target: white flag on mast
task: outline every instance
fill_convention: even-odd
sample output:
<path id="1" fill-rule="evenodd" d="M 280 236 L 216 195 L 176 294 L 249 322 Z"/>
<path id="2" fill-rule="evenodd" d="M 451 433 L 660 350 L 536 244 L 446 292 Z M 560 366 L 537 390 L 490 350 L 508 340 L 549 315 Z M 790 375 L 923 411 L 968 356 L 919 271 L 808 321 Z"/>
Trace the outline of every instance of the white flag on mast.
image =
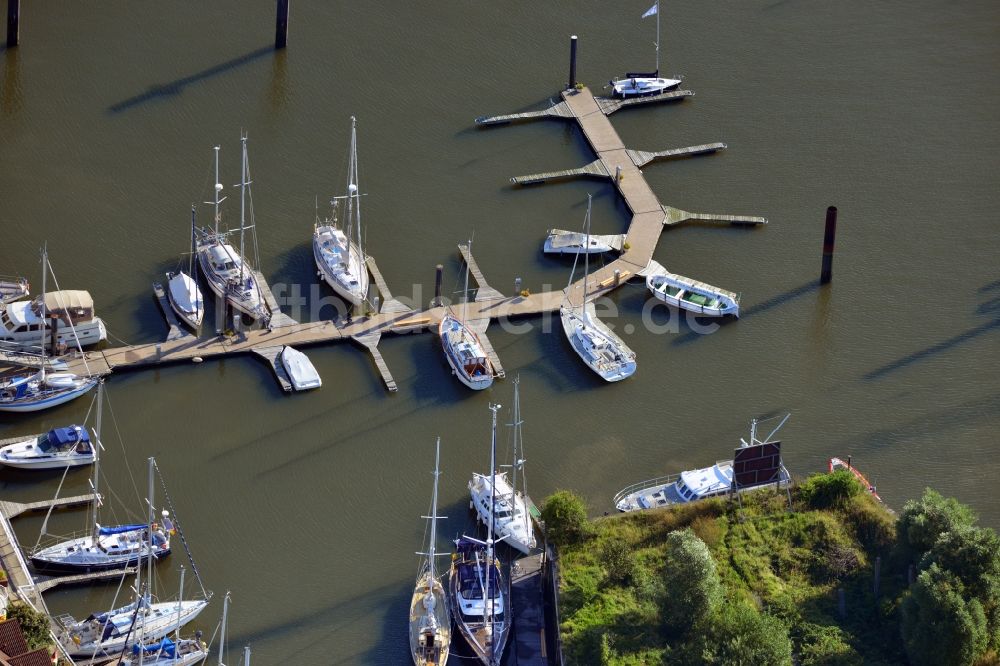
<path id="1" fill-rule="evenodd" d="M 648 10 L 643 14 L 641 18 L 645 18 L 656 15 L 658 12 L 658 3 L 656 3 Z"/>

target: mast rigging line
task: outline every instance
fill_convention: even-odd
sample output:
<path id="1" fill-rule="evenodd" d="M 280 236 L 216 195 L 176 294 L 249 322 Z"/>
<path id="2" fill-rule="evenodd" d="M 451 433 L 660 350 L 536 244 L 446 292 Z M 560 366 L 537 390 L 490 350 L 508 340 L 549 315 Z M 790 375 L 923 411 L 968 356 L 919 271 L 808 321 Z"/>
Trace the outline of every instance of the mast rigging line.
<path id="1" fill-rule="evenodd" d="M 166 503 L 174 517 L 174 528 L 175 528 L 187 555 L 193 571 L 200 587 L 204 598 L 208 600 L 209 596 L 203 581 L 183 532 L 175 509 L 171 498 L 169 494 L 161 471 L 159 470 L 158 463 L 154 460 L 153 465 L 160 480 L 162 489 Z"/>

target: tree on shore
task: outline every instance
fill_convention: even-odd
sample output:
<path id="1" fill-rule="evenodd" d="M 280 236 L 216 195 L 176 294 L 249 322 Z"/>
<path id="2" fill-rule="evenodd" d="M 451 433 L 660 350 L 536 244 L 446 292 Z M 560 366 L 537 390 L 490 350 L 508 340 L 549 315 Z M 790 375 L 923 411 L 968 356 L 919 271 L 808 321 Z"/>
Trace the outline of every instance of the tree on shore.
<path id="1" fill-rule="evenodd" d="M 541 517 L 545 524 L 546 538 L 559 546 L 574 543 L 585 535 L 587 528 L 587 521 L 586 504 L 580 496 L 568 490 L 560 490 L 549 496 L 544 503 L 541 513 Z"/>
<path id="2" fill-rule="evenodd" d="M 666 539 L 666 560 L 663 577 L 666 591 L 663 618 L 667 627 L 675 631 L 682 632 L 707 620 L 722 600 L 722 589 L 715 563 L 706 544 L 689 529 L 670 532 Z"/>
<path id="3" fill-rule="evenodd" d="M 967 666 L 984 654 L 989 642 L 986 616 L 982 605 L 978 599 L 969 596 L 961 580 L 953 573 L 933 563 L 922 572 L 901 605 L 901 629 L 906 651 L 911 663 L 917 666 Z"/>

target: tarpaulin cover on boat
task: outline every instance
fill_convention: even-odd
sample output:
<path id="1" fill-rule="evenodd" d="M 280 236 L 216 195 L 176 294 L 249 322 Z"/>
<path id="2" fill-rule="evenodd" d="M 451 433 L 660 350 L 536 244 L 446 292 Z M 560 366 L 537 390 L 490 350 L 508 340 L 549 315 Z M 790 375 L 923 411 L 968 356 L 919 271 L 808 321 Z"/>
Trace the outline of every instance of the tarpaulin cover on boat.
<path id="1" fill-rule="evenodd" d="M 58 446 L 62 446 L 74 444 L 80 441 L 89 442 L 90 438 L 86 430 L 80 426 L 68 426 L 70 427 L 57 428 L 50 430 L 48 434 L 49 441 Z"/>
<path id="2" fill-rule="evenodd" d="M 133 524 L 129 525 L 126 525 L 110 527 L 100 527 L 98 531 L 99 535 L 111 535 L 144 529 L 148 526 L 144 524 Z"/>
<path id="3" fill-rule="evenodd" d="M 164 638 L 160 642 L 143 646 L 144 653 L 151 654 L 161 653 L 165 657 L 173 658 L 175 656 L 176 648 L 174 643 L 168 638 Z M 138 655 L 140 650 L 139 644 L 134 644 L 132 648 L 133 655 Z"/>

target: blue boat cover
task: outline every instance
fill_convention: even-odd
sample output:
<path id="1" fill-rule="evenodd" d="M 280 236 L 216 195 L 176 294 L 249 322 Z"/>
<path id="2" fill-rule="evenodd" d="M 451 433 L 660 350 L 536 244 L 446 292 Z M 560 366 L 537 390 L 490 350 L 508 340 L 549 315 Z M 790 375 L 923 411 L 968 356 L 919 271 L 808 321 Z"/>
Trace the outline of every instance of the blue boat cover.
<path id="1" fill-rule="evenodd" d="M 176 651 L 175 644 L 168 638 L 163 638 L 160 642 L 143 646 L 142 649 L 145 654 L 152 654 L 161 653 L 163 657 L 174 658 Z M 133 655 L 139 655 L 140 647 L 137 642 L 132 648 Z"/>
<path id="2" fill-rule="evenodd" d="M 49 440 L 59 446 L 75 444 L 80 441 L 90 442 L 89 433 L 82 426 L 72 425 L 67 427 L 51 429 L 48 434 Z"/>
<path id="3" fill-rule="evenodd" d="M 144 529 L 148 526 L 144 524 L 133 524 L 129 525 L 126 525 L 110 527 L 99 527 L 98 534 L 102 536 L 117 534 Z"/>

